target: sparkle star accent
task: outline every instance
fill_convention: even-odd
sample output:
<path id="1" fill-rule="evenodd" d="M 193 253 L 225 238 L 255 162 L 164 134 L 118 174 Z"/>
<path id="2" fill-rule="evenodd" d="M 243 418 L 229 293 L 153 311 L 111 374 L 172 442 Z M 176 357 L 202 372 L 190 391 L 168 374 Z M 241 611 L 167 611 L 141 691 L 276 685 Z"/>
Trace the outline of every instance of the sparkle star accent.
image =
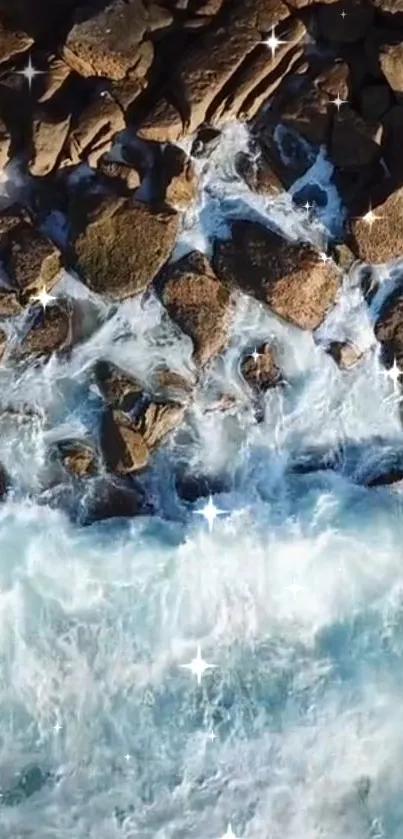
<path id="1" fill-rule="evenodd" d="M 207 735 L 207 739 L 211 741 L 209 742 L 214 742 L 217 737 L 217 736 L 212 729 Z"/>
<path id="2" fill-rule="evenodd" d="M 221 510 L 215 506 L 212 496 L 210 496 L 207 504 L 201 510 L 195 511 L 198 514 L 204 516 L 207 522 L 209 527 L 209 531 L 212 532 L 214 522 L 217 517 L 221 515 L 225 514 L 225 511 Z"/>
<path id="3" fill-rule="evenodd" d="M 220 839 L 237 839 L 236 835 L 234 833 L 232 828 L 231 823 L 228 823 L 226 832 L 223 835 Z"/>
<path id="4" fill-rule="evenodd" d="M 303 207 L 306 211 L 308 214 L 311 209 L 312 209 L 313 205 L 307 200 Z"/>
<path id="5" fill-rule="evenodd" d="M 365 222 L 370 228 L 371 230 L 374 223 L 382 217 L 377 215 L 376 215 L 372 209 L 371 206 L 368 211 L 365 215 L 361 217 L 361 220 Z"/>
<path id="6" fill-rule="evenodd" d="M 279 47 L 287 42 L 278 38 L 275 33 L 275 27 L 272 27 L 271 36 L 263 42 L 270 49 L 272 56 L 273 61 L 275 56 L 276 51 Z"/>
<path id="7" fill-rule="evenodd" d="M 345 17 L 346 19 L 347 14 L 344 10 L 340 13 L 340 15 L 344 21 Z"/>
<path id="8" fill-rule="evenodd" d="M 59 733 L 59 732 L 62 728 L 61 724 L 58 721 L 53 727 L 53 731 L 54 729 L 55 733 Z"/>
<path id="9" fill-rule="evenodd" d="M 331 257 L 326 254 L 325 252 L 321 252 L 320 254 L 320 258 L 323 263 L 327 263 L 327 262 L 331 261 Z"/>
<path id="10" fill-rule="evenodd" d="M 16 70 L 17 74 L 22 75 L 26 79 L 28 83 L 29 88 L 30 92 L 32 88 L 32 83 L 35 77 L 39 75 L 42 75 L 44 71 L 40 71 L 35 68 L 32 63 L 31 56 L 29 56 L 27 65 L 23 70 L 17 71 Z"/>
<path id="11" fill-rule="evenodd" d="M 130 761 L 131 757 L 131 755 L 130 754 L 126 754 L 124 757 L 127 762 Z"/>
<path id="12" fill-rule="evenodd" d="M 183 669 L 188 669 L 192 674 L 196 676 L 198 685 L 199 684 L 200 686 L 202 677 L 207 669 L 211 669 L 216 667 L 216 665 L 208 663 L 202 658 L 200 645 L 198 645 L 196 658 L 193 659 L 189 664 L 181 665 L 179 666 Z"/>
<path id="13" fill-rule="evenodd" d="M 402 372 L 397 364 L 396 357 L 392 366 L 392 367 L 386 370 L 382 370 L 382 374 L 390 378 L 393 383 L 393 387 L 395 392 L 397 391 L 400 379 Z"/>
<path id="14" fill-rule="evenodd" d="M 56 299 L 56 298 L 48 293 L 44 285 L 38 295 L 31 297 L 31 301 L 40 303 L 45 311 L 47 307 L 51 302 Z"/>
<path id="15" fill-rule="evenodd" d="M 338 93 L 336 97 L 336 98 L 330 101 L 337 109 L 339 113 L 340 108 L 343 104 L 347 104 L 347 100 L 342 99 Z"/>
<path id="16" fill-rule="evenodd" d="M 254 352 L 250 354 L 250 357 L 253 358 L 254 362 L 257 363 L 257 362 L 260 357 L 260 353 L 258 353 L 256 348 L 255 348 Z"/>
<path id="17" fill-rule="evenodd" d="M 287 590 L 293 595 L 294 599 L 298 593 L 303 590 L 301 586 L 295 582 L 294 582 L 289 586 L 288 585 Z"/>

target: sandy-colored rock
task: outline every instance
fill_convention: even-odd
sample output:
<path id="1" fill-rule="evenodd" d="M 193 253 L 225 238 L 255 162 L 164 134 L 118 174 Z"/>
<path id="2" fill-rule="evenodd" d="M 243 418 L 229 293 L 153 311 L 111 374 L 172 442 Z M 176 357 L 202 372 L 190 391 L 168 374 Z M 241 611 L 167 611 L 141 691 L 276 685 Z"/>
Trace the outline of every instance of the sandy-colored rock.
<path id="1" fill-rule="evenodd" d="M 0 326 L 0 363 L 1 361 L 5 351 L 7 344 L 8 338 L 6 333 Z M 0 497 L 1 495 L 1 469 L 0 471 Z"/>
<path id="2" fill-rule="evenodd" d="M 4 121 L 0 115 L 0 171 L 4 169 L 10 158 L 11 140 L 11 136 L 7 127 Z"/>
<path id="3" fill-rule="evenodd" d="M 26 52 L 33 45 L 33 38 L 25 32 L 14 29 L 12 26 L 6 27 L 0 19 L 0 64 L 18 56 L 22 53 Z"/>
<path id="4" fill-rule="evenodd" d="M 349 100 L 350 96 L 350 69 L 348 63 L 341 61 L 336 61 L 318 75 L 315 80 L 315 85 L 332 100 L 338 97 L 344 100 Z"/>
<path id="5" fill-rule="evenodd" d="M 343 4 L 319 4 L 317 10 L 317 17 L 318 29 L 321 36 L 330 42 L 343 43 L 354 43 L 364 38 L 372 23 L 373 19 L 373 10 L 372 6 L 362 0 L 343 0 Z M 341 11 L 343 10 L 346 16 L 342 18 Z"/>
<path id="6" fill-rule="evenodd" d="M 403 369 L 403 296 L 399 288 L 393 294 L 388 297 L 380 311 L 374 328 L 375 336 L 382 346 L 382 352 L 383 360 L 387 368 L 391 367 L 395 360 L 402 371 Z M 403 374 L 400 378 L 400 386 L 403 382 Z"/>
<path id="7" fill-rule="evenodd" d="M 40 304 L 36 305 L 31 314 L 32 320 L 32 325 L 22 342 L 15 351 L 18 357 L 26 357 L 30 355 L 48 355 L 66 348 L 71 342 L 70 308 L 67 303 L 59 302 L 53 302 L 44 310 Z"/>
<path id="8" fill-rule="evenodd" d="M 141 398 L 143 391 L 142 385 L 134 378 L 113 364 L 102 360 L 95 365 L 94 372 L 96 383 L 100 391 L 108 406 L 123 412 L 128 412 L 132 411 Z"/>
<path id="9" fill-rule="evenodd" d="M 71 77 L 71 69 L 68 64 L 57 56 L 53 56 L 48 60 L 46 72 L 40 77 L 41 85 L 40 93 L 37 98 L 38 103 L 43 104 L 52 99 L 61 89 L 69 77 Z"/>
<path id="10" fill-rule="evenodd" d="M 349 369 L 355 366 L 362 357 L 363 353 L 354 345 L 348 342 L 344 342 L 334 341 L 328 346 L 327 351 L 330 354 L 341 369 Z"/>
<path id="11" fill-rule="evenodd" d="M 34 118 L 32 124 L 32 152 L 29 166 L 29 170 L 33 176 L 43 177 L 51 173 L 55 168 L 59 157 L 61 153 L 69 131 L 71 117 L 69 114 L 66 118 L 59 120 L 53 120 L 48 113 L 44 113 Z"/>
<path id="12" fill-rule="evenodd" d="M 124 163 L 108 160 L 105 154 L 98 162 L 97 171 L 115 183 L 117 187 L 121 186 L 125 186 L 128 191 L 132 191 L 138 188 L 141 183 L 141 175 L 138 169 Z"/>
<path id="13" fill-rule="evenodd" d="M 252 389 L 263 392 L 278 385 L 282 380 L 280 370 L 276 362 L 275 352 L 269 344 L 265 343 L 256 347 L 253 352 L 250 352 L 244 355 L 241 362 L 241 372 L 244 378 Z"/>
<path id="14" fill-rule="evenodd" d="M 363 261 L 375 264 L 381 264 L 400 257 L 403 252 L 403 230 L 401 220 L 403 216 L 403 187 L 402 186 L 386 198 L 384 202 L 372 209 L 376 218 L 371 223 L 371 216 L 366 216 L 359 218 L 353 218 L 351 222 L 351 231 L 354 238 L 354 249 L 358 257 Z"/>
<path id="15" fill-rule="evenodd" d="M 183 419 L 185 411 L 185 407 L 178 403 L 158 403 L 151 400 L 144 408 L 140 416 L 134 423 L 134 428 L 139 432 L 150 451 L 154 450 L 167 434 L 180 425 Z"/>
<path id="16" fill-rule="evenodd" d="M 151 283 L 170 256 L 177 236 L 179 221 L 178 215 L 165 209 L 155 210 L 147 205 L 124 198 L 107 199 L 93 216 L 85 230 L 78 234 L 74 244 L 76 259 L 76 270 L 91 289 L 100 294 L 106 294 L 118 301 L 144 291 Z"/>
<path id="17" fill-rule="evenodd" d="M 75 119 L 69 135 L 67 147 L 67 156 L 72 164 L 77 164 L 87 159 L 90 164 L 96 166 L 98 161 L 111 147 L 114 136 L 125 128 L 125 119 L 121 108 L 109 93 L 104 96 L 97 96 Z"/>
<path id="18" fill-rule="evenodd" d="M 334 117 L 331 134 L 329 152 L 329 156 L 336 166 L 345 169 L 349 168 L 354 169 L 367 166 L 377 161 L 381 155 L 381 144 L 383 129 L 381 124 L 368 124 L 348 105 L 342 105 Z"/>
<path id="19" fill-rule="evenodd" d="M 116 411 L 106 411 L 102 419 L 100 435 L 100 445 L 107 469 L 119 475 L 126 475 L 143 469 L 148 463 L 150 452 L 141 434 L 135 430 L 125 416 Z"/>
<path id="20" fill-rule="evenodd" d="M 145 36 L 147 29 L 147 13 L 142 0 L 131 0 L 127 3 L 122 0 L 112 0 L 94 15 L 86 15 L 83 8 L 81 18 L 77 13 L 76 22 L 68 34 L 62 56 L 70 66 L 79 73 L 85 76 L 99 75 L 115 80 L 123 79 L 134 63 L 137 49 Z"/>
<path id="21" fill-rule="evenodd" d="M 41 286 L 45 286 L 49 291 L 57 280 L 61 265 L 60 260 L 60 253 L 50 240 L 30 225 L 23 221 L 11 230 L 6 240 L 2 245 L 3 251 L 2 256 L 6 272 L 14 286 L 21 292 L 33 292 Z"/>
<path id="22" fill-rule="evenodd" d="M 208 260 L 200 253 L 195 251 L 166 268 L 163 275 L 162 301 L 170 316 L 193 341 L 195 361 L 203 366 L 226 348 L 232 312 L 232 302 L 230 292 L 216 277 Z"/>
<path id="23" fill-rule="evenodd" d="M 60 459 L 65 469 L 73 476 L 79 478 L 90 478 L 95 476 L 98 471 L 97 455 L 95 451 L 91 446 L 80 441 L 73 440 L 66 442 L 64 440 L 60 450 Z"/>
<path id="24" fill-rule="evenodd" d="M 198 183 L 197 174 L 192 160 L 178 147 L 167 145 L 163 152 L 161 164 L 164 197 L 167 204 L 178 210 L 183 210 L 196 198 Z"/>
<path id="25" fill-rule="evenodd" d="M 398 93 L 403 93 L 403 42 L 392 44 L 383 44 L 380 49 L 379 58 L 380 65 L 383 73 L 392 90 Z"/>
<path id="26" fill-rule="evenodd" d="M 235 221 L 232 225 L 232 238 L 227 241 L 216 240 L 214 245 L 213 266 L 218 276 L 231 287 L 237 287 L 242 291 L 266 303 L 271 310 L 284 319 L 303 329 L 314 330 L 319 326 L 334 303 L 340 286 L 340 275 L 333 263 L 323 263 L 318 252 L 308 244 L 289 241 L 273 231 L 253 222 L 245 221 Z"/>
<path id="27" fill-rule="evenodd" d="M 143 119 L 137 132 L 139 137 L 145 140 L 164 143 L 164 142 L 175 143 L 183 133 L 184 127 L 182 118 L 177 109 L 163 97 L 153 106 L 147 116 Z"/>

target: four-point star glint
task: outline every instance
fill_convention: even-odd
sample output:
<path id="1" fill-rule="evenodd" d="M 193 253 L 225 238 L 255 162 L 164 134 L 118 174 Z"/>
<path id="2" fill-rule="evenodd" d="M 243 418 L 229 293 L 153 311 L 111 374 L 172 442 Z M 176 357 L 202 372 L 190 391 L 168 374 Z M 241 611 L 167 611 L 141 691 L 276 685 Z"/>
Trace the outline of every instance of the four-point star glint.
<path id="1" fill-rule="evenodd" d="M 45 312 L 47 307 L 50 303 L 56 299 L 56 298 L 48 293 L 44 285 L 38 295 L 30 297 L 31 302 L 38 302 L 42 306 Z"/>
<path id="2" fill-rule="evenodd" d="M 401 378 L 403 374 L 403 372 L 399 367 L 395 357 L 392 367 L 385 370 L 381 370 L 382 375 L 386 376 L 386 377 L 390 378 L 393 383 L 394 392 L 396 393 Z"/>
<path id="3" fill-rule="evenodd" d="M 364 216 L 359 217 L 361 221 L 365 222 L 369 227 L 371 230 L 373 225 L 376 221 L 381 219 L 381 216 L 375 214 L 371 207 L 371 205 L 369 209 L 367 212 Z"/>
<path id="4" fill-rule="evenodd" d="M 209 531 L 212 532 L 214 522 L 216 518 L 220 515 L 225 515 L 226 511 L 220 509 L 215 506 L 212 496 L 210 496 L 207 504 L 200 510 L 196 510 L 195 513 L 204 517 L 208 523 Z"/>
<path id="5" fill-rule="evenodd" d="M 228 823 L 226 832 L 223 835 L 220 839 L 237 839 L 237 838 L 232 828 L 231 823 Z"/>
<path id="6" fill-rule="evenodd" d="M 349 100 L 345 100 L 341 98 L 339 94 L 338 93 L 334 100 L 330 100 L 333 105 L 337 108 L 338 112 L 340 112 L 340 109 L 343 104 L 347 104 Z"/>
<path id="7" fill-rule="evenodd" d="M 26 65 L 23 70 L 14 71 L 18 74 L 24 77 L 28 83 L 29 88 L 30 92 L 32 88 L 32 82 L 36 76 L 44 74 L 44 71 L 37 70 L 32 63 L 31 56 L 29 56 L 27 65 Z"/>
<path id="8" fill-rule="evenodd" d="M 273 25 L 271 32 L 271 36 L 262 42 L 270 49 L 272 56 L 272 60 L 274 60 L 275 54 L 277 49 L 282 45 L 286 44 L 287 42 L 278 38 L 275 33 L 275 28 Z"/>
<path id="9" fill-rule="evenodd" d="M 207 662 L 202 658 L 201 653 L 201 648 L 198 644 L 196 657 L 188 664 L 180 665 L 181 668 L 190 670 L 191 673 L 196 676 L 198 685 L 200 685 L 202 677 L 207 670 L 210 669 L 216 668 L 216 665 Z"/>

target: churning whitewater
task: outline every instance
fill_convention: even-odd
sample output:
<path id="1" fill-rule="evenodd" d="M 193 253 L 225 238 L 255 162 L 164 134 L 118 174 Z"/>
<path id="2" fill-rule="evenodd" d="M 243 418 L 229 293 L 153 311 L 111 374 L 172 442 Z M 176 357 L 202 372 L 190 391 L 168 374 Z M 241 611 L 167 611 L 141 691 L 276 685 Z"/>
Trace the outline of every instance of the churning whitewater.
<path id="1" fill-rule="evenodd" d="M 345 276 L 338 305 L 314 336 L 282 323 L 258 303 L 240 294 L 228 349 L 205 375 L 185 424 L 156 455 L 144 481 L 159 514 L 80 527 L 52 503 L 51 490 L 39 506 L 31 500 L 50 467 L 46 454 L 50 442 L 93 432 L 100 398 L 95 387 L 84 401 L 85 384 L 96 359 L 107 358 L 146 381 L 164 359 L 179 374 L 192 375 L 192 343 L 169 320 L 155 296 L 123 302 L 95 335 L 66 358 L 29 368 L 17 378 L 13 366 L 1 368 L 1 400 L 17 407 L 29 400 L 38 410 L 19 426 L 2 424 L 0 456 L 15 489 L 0 509 L 0 837 L 6 839 L 216 839 L 227 833 L 246 839 L 402 839 L 403 730 L 401 719 L 403 636 L 403 498 L 399 486 L 368 489 L 363 483 L 397 456 L 402 443 L 398 398 L 379 361 L 372 323 L 381 299 L 399 280 L 399 263 L 378 269 L 380 288 L 369 309 L 361 296 L 358 267 Z M 235 154 L 249 149 L 247 130 L 237 123 L 227 128 L 208 161 L 198 161 L 202 185 L 197 202 L 185 214 L 174 258 L 196 247 L 208 253 L 213 236 L 228 236 L 228 218 L 254 218 L 323 249 L 340 223 L 342 208 L 330 180 L 332 168 L 321 152 L 303 182 L 316 182 L 327 195 L 327 205 L 311 218 L 286 194 L 270 200 L 252 194 L 235 173 Z M 265 395 L 263 421 L 257 423 L 239 368 L 241 349 L 274 341 L 286 383 Z M 207 499 L 187 503 L 176 495 L 172 473 L 178 462 L 194 473 L 208 475 L 217 490 L 213 501 L 222 512 L 210 529 L 200 512 Z M 341 371 L 322 347 L 330 341 L 349 339 L 366 353 L 352 370 Z M 226 414 L 203 409 L 224 391 L 234 397 L 234 408 Z M 75 277 L 65 275 L 57 290 L 75 296 L 91 295 Z M 204 661 L 213 664 L 198 681 L 187 667 L 200 647 Z M 91 294 L 94 303 L 105 310 L 106 302 Z"/>

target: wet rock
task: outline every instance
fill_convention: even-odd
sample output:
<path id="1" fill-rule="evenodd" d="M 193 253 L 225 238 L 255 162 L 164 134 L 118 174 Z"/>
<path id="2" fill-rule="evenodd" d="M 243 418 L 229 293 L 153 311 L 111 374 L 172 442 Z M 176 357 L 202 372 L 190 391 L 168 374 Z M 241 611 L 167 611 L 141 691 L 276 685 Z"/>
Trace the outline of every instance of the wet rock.
<path id="1" fill-rule="evenodd" d="M 142 121 L 137 132 L 139 138 L 149 141 L 164 143 L 175 143 L 183 133 L 184 127 L 182 118 L 178 110 L 166 99 L 162 97 L 152 108 L 148 114 Z"/>
<path id="2" fill-rule="evenodd" d="M 373 8 L 368 4 L 362 0 L 343 0 L 342 8 L 340 3 L 322 5 L 320 3 L 317 10 L 317 23 L 320 36 L 331 42 L 342 43 L 354 43 L 364 38 L 372 23 L 373 19 Z M 341 17 L 341 9 L 347 13 L 345 17 Z"/>
<path id="3" fill-rule="evenodd" d="M 332 127 L 329 150 L 329 156 L 336 166 L 346 169 L 350 168 L 354 169 L 371 165 L 381 157 L 382 124 L 368 124 L 348 105 L 342 105 L 339 111 L 335 114 Z"/>
<path id="4" fill-rule="evenodd" d="M 178 496 L 183 500 L 189 503 L 195 502 L 199 499 L 208 497 L 219 493 L 228 491 L 229 485 L 224 479 L 217 476 L 199 475 L 190 474 L 185 472 L 183 473 L 178 473 L 175 479 L 175 485 Z"/>
<path id="5" fill-rule="evenodd" d="M 382 118 L 385 113 L 392 107 L 392 94 L 387 84 L 378 83 L 365 86 L 360 92 L 360 111 L 364 120 L 370 122 L 375 122 Z"/>
<path id="6" fill-rule="evenodd" d="M 153 388 L 155 392 L 167 399 L 183 402 L 187 403 L 196 385 L 197 381 L 195 376 L 187 378 L 167 368 L 165 369 L 157 369 L 154 374 Z"/>
<path id="7" fill-rule="evenodd" d="M 107 469 L 118 475 L 126 475 L 144 469 L 148 462 L 150 454 L 149 449 L 140 433 L 134 429 L 127 417 L 119 412 L 110 410 L 105 412 L 101 423 L 100 438 L 100 445 Z"/>
<path id="8" fill-rule="evenodd" d="M 344 272 L 348 272 L 356 260 L 356 257 L 349 246 L 344 243 L 340 244 L 334 245 L 331 248 L 331 255 L 340 270 Z"/>
<path id="9" fill-rule="evenodd" d="M 0 245 L 2 258 L 6 272 L 12 283 L 20 293 L 31 291 L 43 286 L 49 291 L 56 281 L 61 268 L 60 253 L 50 240 L 30 225 L 22 221 L 6 234 Z"/>
<path id="10" fill-rule="evenodd" d="M 51 779 L 52 775 L 48 772 L 43 772 L 38 766 L 34 765 L 23 770 L 14 786 L 2 792 L 0 802 L 5 806 L 14 806 L 21 803 L 25 800 L 41 790 L 46 783 Z"/>
<path id="11" fill-rule="evenodd" d="M 316 145 L 326 144 L 328 139 L 331 125 L 331 110 L 334 106 L 330 104 L 328 95 L 312 84 L 310 84 L 303 89 L 287 97 L 281 109 L 279 116 L 283 124 L 299 134 L 310 143 Z"/>
<path id="12" fill-rule="evenodd" d="M 48 355 L 66 348 L 71 344 L 71 316 L 68 304 L 60 302 L 50 304 L 44 309 L 41 305 L 35 306 L 31 313 L 32 325 L 22 342 L 15 350 L 16 355 L 24 358 L 29 355 Z"/>
<path id="13" fill-rule="evenodd" d="M 383 44 L 380 49 L 379 60 L 382 71 L 386 79 L 393 91 L 399 93 L 403 93 L 403 42 L 393 44 Z"/>
<path id="14" fill-rule="evenodd" d="M 351 230 L 354 242 L 352 246 L 357 255 L 361 260 L 375 264 L 381 264 L 400 257 L 403 251 L 403 232 L 401 222 L 403 210 L 403 186 L 388 196 L 385 201 L 374 208 L 373 212 L 376 218 L 370 223 L 367 214 L 359 218 L 353 218 L 351 222 Z"/>
<path id="15" fill-rule="evenodd" d="M 395 360 L 402 371 L 403 369 L 403 295 L 401 287 L 395 291 L 385 302 L 379 313 L 377 320 L 374 327 L 375 336 L 382 346 L 382 354 L 383 360 L 387 368 L 391 367 Z M 403 375 L 400 380 L 401 384 L 403 380 Z"/>
<path id="16" fill-rule="evenodd" d="M 235 221 L 232 225 L 232 238 L 228 241 L 218 241 L 214 242 L 213 266 L 218 276 L 231 287 L 237 287 L 242 291 L 266 303 L 271 310 L 284 319 L 304 329 L 316 329 L 334 303 L 340 286 L 340 274 L 332 263 L 324 263 L 317 252 L 309 244 L 289 242 L 277 233 L 256 223 L 245 221 Z"/>
<path id="17" fill-rule="evenodd" d="M 9 485 L 9 481 L 8 476 L 3 466 L 0 463 L 0 501 L 4 500 L 7 494 Z"/>
<path id="18" fill-rule="evenodd" d="M 171 317 L 192 340 L 194 344 L 194 356 L 197 363 L 203 366 L 224 350 L 227 342 L 232 312 L 232 301 L 230 292 L 216 277 L 208 260 L 200 253 L 195 251 L 166 268 L 162 276 L 163 287 L 161 295 L 163 304 Z"/>
<path id="19" fill-rule="evenodd" d="M 219 144 L 221 136 L 221 131 L 210 126 L 208 127 L 202 127 L 197 131 L 191 147 L 191 157 L 200 158 L 205 156 L 209 156 Z"/>
<path id="20" fill-rule="evenodd" d="M 117 518 L 129 518 L 151 511 L 145 501 L 143 493 L 139 487 L 135 487 L 132 483 L 100 477 L 90 482 L 84 501 L 84 512 L 80 516 L 80 523 L 85 526 L 99 521 Z"/>
<path id="21" fill-rule="evenodd" d="M 101 393 L 107 404 L 112 408 L 128 413 L 132 411 L 138 403 L 141 398 L 143 393 L 143 389 L 140 383 L 133 377 L 129 375 L 116 366 L 109 362 L 104 361 L 100 361 L 95 365 L 94 372 L 96 382 Z"/>
<path id="22" fill-rule="evenodd" d="M 361 358 L 363 354 L 358 348 L 347 342 L 343 342 L 333 341 L 326 350 L 334 359 L 340 368 L 344 369 L 348 369 L 356 365 Z"/>
<path id="23" fill-rule="evenodd" d="M 94 477 L 98 471 L 98 460 L 97 455 L 92 447 L 79 441 L 71 440 L 73 441 L 64 441 L 60 446 L 60 459 L 65 469 L 73 476 L 79 478 L 87 478 Z"/>
<path id="24" fill-rule="evenodd" d="M 403 13 L 403 0 L 373 0 L 374 6 L 381 12 L 387 14 L 396 14 Z"/>
<path id="25" fill-rule="evenodd" d="M 119 185 L 125 186 L 127 191 L 132 191 L 137 189 L 141 183 L 141 175 L 138 169 L 125 163 L 108 160 L 105 155 L 98 161 L 97 170 L 100 173 L 111 181 L 119 188 Z"/>
<path id="26" fill-rule="evenodd" d="M 192 161 L 179 147 L 167 145 L 164 151 L 161 163 L 162 169 L 163 187 L 166 203 L 176 209 L 185 209 L 196 197 L 198 185 L 198 180 L 196 171 Z"/>
<path id="27" fill-rule="evenodd" d="M 62 119 L 53 119 L 50 113 L 44 112 L 32 120 L 32 150 L 29 165 L 29 170 L 32 175 L 39 177 L 43 177 L 51 173 L 55 168 L 61 153 L 69 132 L 71 116 L 69 115 Z"/>
<path id="28" fill-rule="evenodd" d="M 121 0 L 114 0 L 106 4 L 95 14 L 87 16 L 84 7 L 76 16 L 76 22 L 68 34 L 63 53 L 65 59 L 75 71 L 85 76 L 102 76 L 116 80 L 123 79 L 134 64 L 136 51 L 145 36 L 147 29 L 147 12 L 142 0 L 132 0 L 126 3 Z"/>
<path id="29" fill-rule="evenodd" d="M 133 423 L 134 428 L 140 433 L 149 450 L 153 451 L 157 446 L 171 431 L 179 426 L 183 419 L 185 411 L 185 407 L 178 403 L 158 403 L 150 400 L 144 407 L 139 416 Z"/>
<path id="30" fill-rule="evenodd" d="M 7 345 L 8 337 L 5 331 L 0 327 L 0 363 L 1 361 L 3 356 Z"/>
<path id="31" fill-rule="evenodd" d="M 0 64 L 18 56 L 22 53 L 26 52 L 33 45 L 33 38 L 25 32 L 11 27 L 6 27 L 0 19 Z"/>
<path id="32" fill-rule="evenodd" d="M 244 378 L 253 390 L 261 391 L 265 391 L 280 384 L 282 379 L 279 367 L 277 366 L 275 354 L 272 347 L 269 344 L 265 343 L 255 348 L 254 353 L 249 353 L 244 356 L 241 362 L 241 372 Z"/>
<path id="33" fill-rule="evenodd" d="M 265 159 L 261 154 L 257 159 L 243 152 L 238 152 L 235 158 L 235 166 L 237 173 L 247 184 L 251 190 L 260 194 L 269 195 L 277 195 L 285 191 L 280 179 L 270 164 Z"/>
<path id="34" fill-rule="evenodd" d="M 144 291 L 150 284 L 170 256 L 176 239 L 180 216 L 163 208 L 158 209 L 124 198 L 112 199 L 104 201 L 93 214 L 86 229 L 77 235 L 74 245 L 76 259 L 75 263 L 76 269 L 88 286 L 95 292 L 108 295 L 115 300 L 121 300 Z"/>
<path id="35" fill-rule="evenodd" d="M 111 149 L 113 137 L 125 128 L 125 121 L 122 109 L 112 96 L 108 94 L 107 96 L 96 96 L 77 116 L 71 128 L 66 149 L 66 158 L 71 164 L 76 165 L 85 160 L 91 165 L 95 167 L 102 156 Z"/>

